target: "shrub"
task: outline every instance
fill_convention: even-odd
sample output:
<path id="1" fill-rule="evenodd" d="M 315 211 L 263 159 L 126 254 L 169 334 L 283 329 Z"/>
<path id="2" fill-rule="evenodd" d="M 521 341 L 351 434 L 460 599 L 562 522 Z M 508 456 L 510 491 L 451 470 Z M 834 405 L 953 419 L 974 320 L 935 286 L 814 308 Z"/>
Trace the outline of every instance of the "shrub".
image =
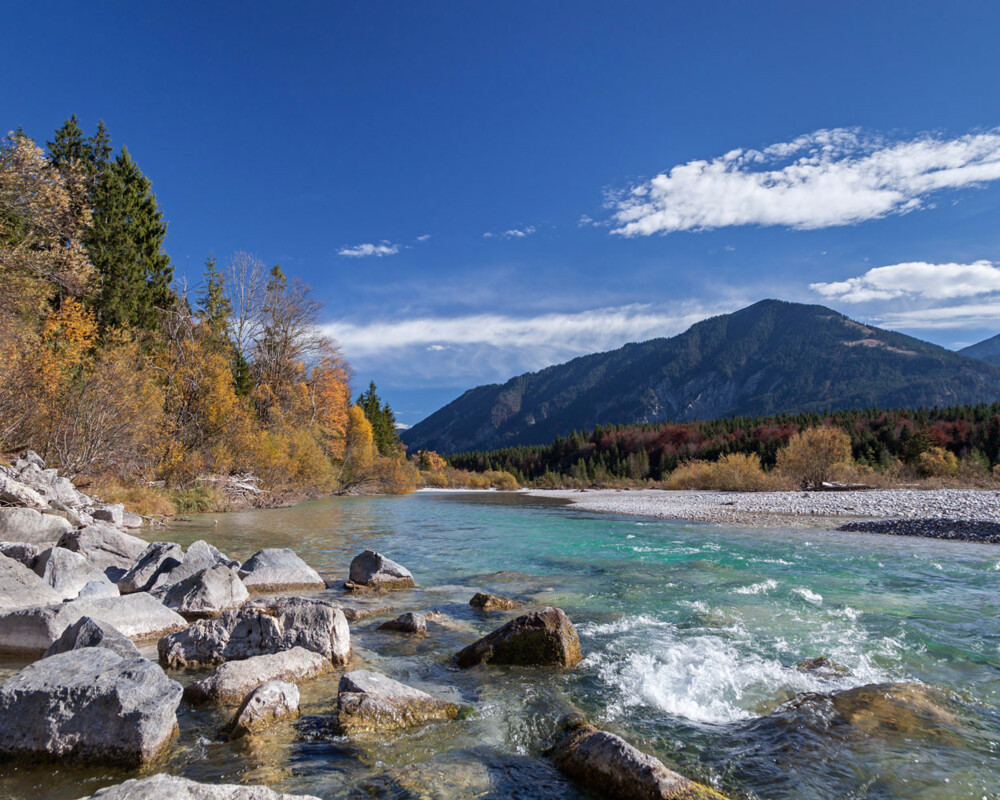
<path id="1" fill-rule="evenodd" d="M 923 477 L 953 477 L 959 474 L 959 462 L 954 454 L 940 447 L 933 447 L 919 454 L 917 465 L 918 470 Z"/>
<path id="2" fill-rule="evenodd" d="M 825 426 L 811 428 L 793 435 L 785 447 L 777 452 L 777 470 L 788 478 L 804 486 L 818 486 L 831 479 L 836 468 L 852 465 L 851 441 L 848 434 L 841 429 Z"/>
<path id="3" fill-rule="evenodd" d="M 712 462 L 697 460 L 684 463 L 671 473 L 666 484 L 667 489 L 693 489 L 727 491 L 760 491 L 768 488 L 769 481 L 761 466 L 758 456 L 735 453 L 722 456 L 718 461 Z"/>

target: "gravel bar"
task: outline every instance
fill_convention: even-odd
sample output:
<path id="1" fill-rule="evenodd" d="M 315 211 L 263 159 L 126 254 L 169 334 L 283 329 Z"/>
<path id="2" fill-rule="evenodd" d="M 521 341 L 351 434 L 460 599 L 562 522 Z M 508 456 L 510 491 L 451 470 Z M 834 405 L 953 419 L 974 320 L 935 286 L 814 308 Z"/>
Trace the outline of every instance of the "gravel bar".
<path id="1" fill-rule="evenodd" d="M 586 510 L 659 518 L 786 527 L 802 525 L 813 526 L 829 525 L 829 519 L 877 520 L 881 524 L 902 520 L 921 522 L 929 531 L 931 522 L 941 522 L 943 530 L 956 524 L 991 523 L 1000 526 L 1000 490 L 926 490 L 904 489 L 822 492 L 785 491 L 781 492 L 736 492 L 596 489 L 592 490 L 529 490 L 532 496 L 562 498 Z M 903 525 L 903 535 L 924 535 L 907 533 Z"/>

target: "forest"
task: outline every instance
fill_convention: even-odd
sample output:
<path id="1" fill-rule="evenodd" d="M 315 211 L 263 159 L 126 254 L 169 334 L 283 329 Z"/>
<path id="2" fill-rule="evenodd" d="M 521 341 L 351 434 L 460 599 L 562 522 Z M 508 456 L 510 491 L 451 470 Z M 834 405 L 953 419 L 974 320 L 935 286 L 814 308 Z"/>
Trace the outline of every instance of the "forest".
<path id="1" fill-rule="evenodd" d="M 765 471 L 777 466 L 780 453 L 796 434 L 823 427 L 843 432 L 855 476 L 891 475 L 898 479 L 929 477 L 987 476 L 1000 464 L 1000 403 L 911 410 L 871 409 L 758 417 L 734 417 L 685 423 L 610 425 L 556 439 L 548 445 L 518 447 L 450 455 L 447 460 L 454 468 L 474 471 L 507 470 L 522 484 L 549 485 L 574 485 L 657 482 L 668 480 L 677 470 L 693 462 L 716 462 L 730 455 L 754 456 Z"/>
<path id="2" fill-rule="evenodd" d="M 116 152 L 103 122 L 88 136 L 73 115 L 43 148 L 20 129 L 0 142 L 0 362 L 0 448 L 4 453 L 33 448 L 52 466 L 93 490 L 163 512 L 226 505 L 212 476 L 252 475 L 265 486 L 269 503 L 284 495 L 338 491 L 411 491 L 420 479 L 416 466 L 406 460 L 390 407 L 379 399 L 374 383 L 352 402 L 350 367 L 335 342 L 317 332 L 322 307 L 307 284 L 246 251 L 221 259 L 207 253 L 202 280 L 191 288 L 178 282 L 164 246 L 166 222 L 149 180 L 124 145 Z"/>

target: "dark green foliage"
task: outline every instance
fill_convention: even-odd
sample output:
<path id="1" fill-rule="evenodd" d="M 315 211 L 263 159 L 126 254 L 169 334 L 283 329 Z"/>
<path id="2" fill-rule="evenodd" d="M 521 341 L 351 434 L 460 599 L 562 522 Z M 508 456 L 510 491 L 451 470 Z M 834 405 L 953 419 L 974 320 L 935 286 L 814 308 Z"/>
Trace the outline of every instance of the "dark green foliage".
<path id="1" fill-rule="evenodd" d="M 108 165 L 112 151 L 110 136 L 103 120 L 99 121 L 95 134 L 89 137 L 85 137 L 75 113 L 55 132 L 53 141 L 47 143 L 51 162 L 57 169 L 75 165 L 81 167 L 91 179 L 91 191 L 95 188 L 99 176 Z"/>
<path id="2" fill-rule="evenodd" d="M 403 440 L 413 449 L 428 449 L 443 453 L 545 443 L 579 430 L 610 424 L 679 422 L 739 415 L 763 415 L 873 407 L 911 407 L 990 402 L 1000 399 L 1000 369 L 902 334 L 862 325 L 826 307 L 767 300 L 734 313 L 699 322 L 680 336 L 627 345 L 612 352 L 595 354 L 512 379 L 504 385 L 481 386 L 470 391 L 404 433 Z"/>
<path id="3" fill-rule="evenodd" d="M 384 456 L 395 456 L 399 451 L 401 444 L 396 426 L 395 416 L 387 402 L 383 403 L 376 393 L 376 386 L 373 380 L 364 394 L 358 396 L 357 405 L 361 407 L 373 429 L 373 439 L 380 454 Z"/>
<path id="4" fill-rule="evenodd" d="M 916 460 L 920 453 L 933 447 L 943 447 L 960 458 L 973 459 L 988 467 L 1000 463 L 1000 403 L 941 408 L 891 411 L 872 409 L 762 417 L 735 417 L 692 423 L 604 426 L 584 434 L 574 432 L 547 445 L 522 446 L 489 451 L 457 454 L 446 458 L 453 467 L 474 471 L 507 470 L 522 483 L 537 480 L 547 474 L 570 477 L 583 482 L 600 482 L 612 479 L 638 480 L 647 477 L 660 481 L 683 461 L 693 459 L 715 460 L 728 453 L 758 454 L 766 468 L 774 466 L 777 452 L 795 432 L 826 423 L 841 428 L 851 436 L 853 456 L 857 462 L 875 467 L 885 466 L 894 459 Z"/>
<path id="5" fill-rule="evenodd" d="M 158 326 L 160 312 L 173 304 L 171 285 L 173 273 L 169 258 L 162 249 L 167 227 L 149 182 L 123 146 L 121 153 L 101 173 L 94 192 L 94 215 L 86 241 L 91 260 L 100 275 L 101 284 L 94 306 L 103 329 L 118 328 L 152 329 Z"/>
<path id="6" fill-rule="evenodd" d="M 1000 334 L 992 337 L 973 345 L 963 348 L 959 352 L 966 356 L 984 361 L 995 366 L 1000 366 Z"/>
<path id="7" fill-rule="evenodd" d="M 218 266 L 218 262 L 213 253 L 205 261 L 205 271 L 203 284 L 197 300 L 199 315 L 209 329 L 211 337 L 219 342 L 228 341 L 227 333 L 232 310 L 230 300 L 226 297 L 224 276 Z"/>

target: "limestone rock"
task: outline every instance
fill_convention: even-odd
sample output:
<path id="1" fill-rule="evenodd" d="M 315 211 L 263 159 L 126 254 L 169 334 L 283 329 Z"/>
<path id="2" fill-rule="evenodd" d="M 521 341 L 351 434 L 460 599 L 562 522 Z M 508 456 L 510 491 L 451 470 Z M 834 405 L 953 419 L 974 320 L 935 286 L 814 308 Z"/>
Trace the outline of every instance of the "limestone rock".
<path id="1" fill-rule="evenodd" d="M 286 718 L 298 716 L 300 695 L 297 686 L 292 683 L 276 680 L 271 680 L 252 690 L 245 698 L 234 716 L 225 729 L 229 738 L 234 739 L 257 732 L 275 722 Z"/>
<path id="2" fill-rule="evenodd" d="M 181 564 L 184 556 L 181 546 L 171 542 L 154 542 L 149 544 L 133 563 L 128 570 L 117 582 L 122 595 L 142 591 L 149 591 L 161 574 L 168 572 Z"/>
<path id="3" fill-rule="evenodd" d="M 326 584 L 317 572 L 310 567 L 289 548 L 269 548 L 257 552 L 243 564 L 239 574 L 247 588 L 253 593 L 317 589 L 324 589 Z"/>
<path id="4" fill-rule="evenodd" d="M 340 729 L 345 732 L 368 731 L 386 731 L 408 727 L 434 720 L 452 720 L 462 711 L 459 705 L 435 698 L 427 693 L 406 685 L 373 671 L 358 670 L 346 673 L 342 677 L 338 688 L 337 718 Z"/>
<path id="5" fill-rule="evenodd" d="M 163 598 L 163 603 L 168 607 L 187 617 L 202 617 L 215 616 L 229 610 L 237 608 L 249 599 L 249 593 L 232 568 L 221 565 L 217 565 L 203 570 L 170 587 Z"/>
<path id="6" fill-rule="evenodd" d="M 68 521 L 58 516 L 42 513 L 34 508 L 4 507 L 0 509 L 0 540 L 11 542 L 21 542 L 33 544 L 42 548 L 56 544 L 62 536 L 74 528 Z"/>
<path id="7" fill-rule="evenodd" d="M 395 619 L 385 622 L 379 626 L 379 630 L 385 630 L 421 634 L 426 635 L 427 629 L 427 620 L 425 616 L 421 614 L 411 612 L 407 612 Z"/>
<path id="8" fill-rule="evenodd" d="M 724 796 L 704 785 L 690 780 L 669 769 L 654 757 L 635 748 L 619 736 L 599 730 L 590 725 L 580 724 L 570 730 L 555 747 L 550 757 L 559 770 L 591 792 L 625 800 L 725 800 Z"/>
<path id="9" fill-rule="evenodd" d="M 137 593 L 128 596 L 91 599 L 79 599 L 59 604 L 11 610 L 0 614 L 0 651 L 39 653 L 47 649 L 69 626 L 85 615 L 109 624 L 130 638 L 136 640 L 149 640 L 186 627 L 188 622 L 147 593 Z"/>
<path id="10" fill-rule="evenodd" d="M 236 704 L 245 698 L 248 692 L 270 681 L 288 681 L 295 682 L 314 677 L 332 669 L 331 662 L 319 654 L 296 646 L 290 650 L 272 654 L 255 656 L 242 660 L 226 662 L 218 667 L 204 679 L 186 687 L 184 698 L 193 703 L 209 703 Z"/>
<path id="11" fill-rule="evenodd" d="M 40 551 L 38 546 L 24 542 L 12 542 L 0 541 L 0 554 L 19 562 L 29 569 L 33 569 Z"/>
<path id="12" fill-rule="evenodd" d="M 186 630 L 163 637 L 157 645 L 161 661 L 172 668 L 207 666 L 225 661 L 281 652 L 299 646 L 322 655 L 336 664 L 347 664 L 351 651 L 349 626 L 342 611 L 330 602 L 295 597 L 289 598 L 282 597 L 248 602 L 237 610 L 224 612 L 221 617 L 195 622 Z"/>
<path id="13" fill-rule="evenodd" d="M 69 651 L 89 647 L 96 647 L 109 649 L 124 658 L 137 658 L 141 655 L 138 649 L 131 640 L 115 628 L 107 623 L 84 616 L 68 627 L 54 643 L 45 651 L 43 658 Z"/>
<path id="14" fill-rule="evenodd" d="M 62 598 L 55 590 L 22 563 L 6 556 L 0 555 L 0 611 L 27 608 L 33 606 L 60 602 Z"/>
<path id="15" fill-rule="evenodd" d="M 123 783 L 100 790 L 89 798 L 81 798 L 81 800 L 320 800 L 314 796 L 279 794 L 266 787 L 225 784 L 203 784 L 184 778 L 161 774 L 148 778 L 128 780 Z"/>
<path id="16" fill-rule="evenodd" d="M 48 548 L 38 555 L 34 568 L 35 573 L 44 581 L 53 588 L 61 600 L 76 598 L 84 586 L 91 581 L 102 581 L 111 585 L 103 571 L 97 568 L 83 555 L 58 546 Z"/>
<path id="17" fill-rule="evenodd" d="M 574 626 L 562 610 L 557 608 L 548 607 L 540 612 L 534 612 L 516 618 L 459 652 L 456 658 L 459 667 L 466 668 L 479 664 L 575 666 L 582 658 L 578 635 Z"/>
<path id="18" fill-rule="evenodd" d="M 126 510 L 123 512 L 122 523 L 123 527 L 135 529 L 140 528 L 144 525 L 144 521 L 142 517 L 135 513 Z"/>
<path id="19" fill-rule="evenodd" d="M 106 577 L 102 576 L 102 579 L 88 581 L 80 590 L 76 598 L 79 600 L 104 598 L 113 597 L 119 597 L 120 593 L 116 584 L 110 582 Z"/>
<path id="20" fill-rule="evenodd" d="M 147 547 L 147 543 L 143 540 L 120 531 L 110 525 L 102 524 L 95 524 L 82 529 L 64 533 L 57 545 L 83 555 L 95 566 L 102 570 L 113 580 L 120 579 Z"/>
<path id="21" fill-rule="evenodd" d="M 167 677 L 157 664 L 141 658 L 125 659 L 108 649 L 91 647 L 54 655 L 31 664 L 7 680 L 0 688 L 0 753 L 10 758 L 52 760 L 86 760 L 137 766 L 150 760 L 161 752 L 177 730 L 176 710 L 182 697 L 182 687 Z"/>
<path id="22" fill-rule="evenodd" d="M 21 506 L 40 508 L 47 505 L 46 499 L 37 491 L 14 477 L 9 469 L 0 467 L 0 502 L 11 503 Z"/>
<path id="23" fill-rule="evenodd" d="M 505 611 L 517 609 L 520 604 L 506 597 L 480 592 L 475 594 L 468 604 L 472 607 L 484 611 Z"/>
<path id="24" fill-rule="evenodd" d="M 124 504 L 118 503 L 116 504 L 109 504 L 96 509 L 91 512 L 94 519 L 103 522 L 108 522 L 116 526 L 123 526 L 124 508 Z"/>
<path id="25" fill-rule="evenodd" d="M 353 559 L 350 566 L 349 580 L 346 586 L 351 589 L 365 588 L 374 589 L 402 589 L 415 587 L 416 584 L 411 573 L 405 568 L 383 555 L 371 550 L 365 550 Z"/>
<path id="26" fill-rule="evenodd" d="M 213 546 L 202 540 L 198 540 L 191 544 L 184 554 L 180 564 L 167 571 L 161 572 L 155 580 L 149 592 L 161 598 L 171 586 L 180 582 L 202 570 L 219 565 L 230 567 L 239 567 L 239 563 L 230 559 Z"/>

